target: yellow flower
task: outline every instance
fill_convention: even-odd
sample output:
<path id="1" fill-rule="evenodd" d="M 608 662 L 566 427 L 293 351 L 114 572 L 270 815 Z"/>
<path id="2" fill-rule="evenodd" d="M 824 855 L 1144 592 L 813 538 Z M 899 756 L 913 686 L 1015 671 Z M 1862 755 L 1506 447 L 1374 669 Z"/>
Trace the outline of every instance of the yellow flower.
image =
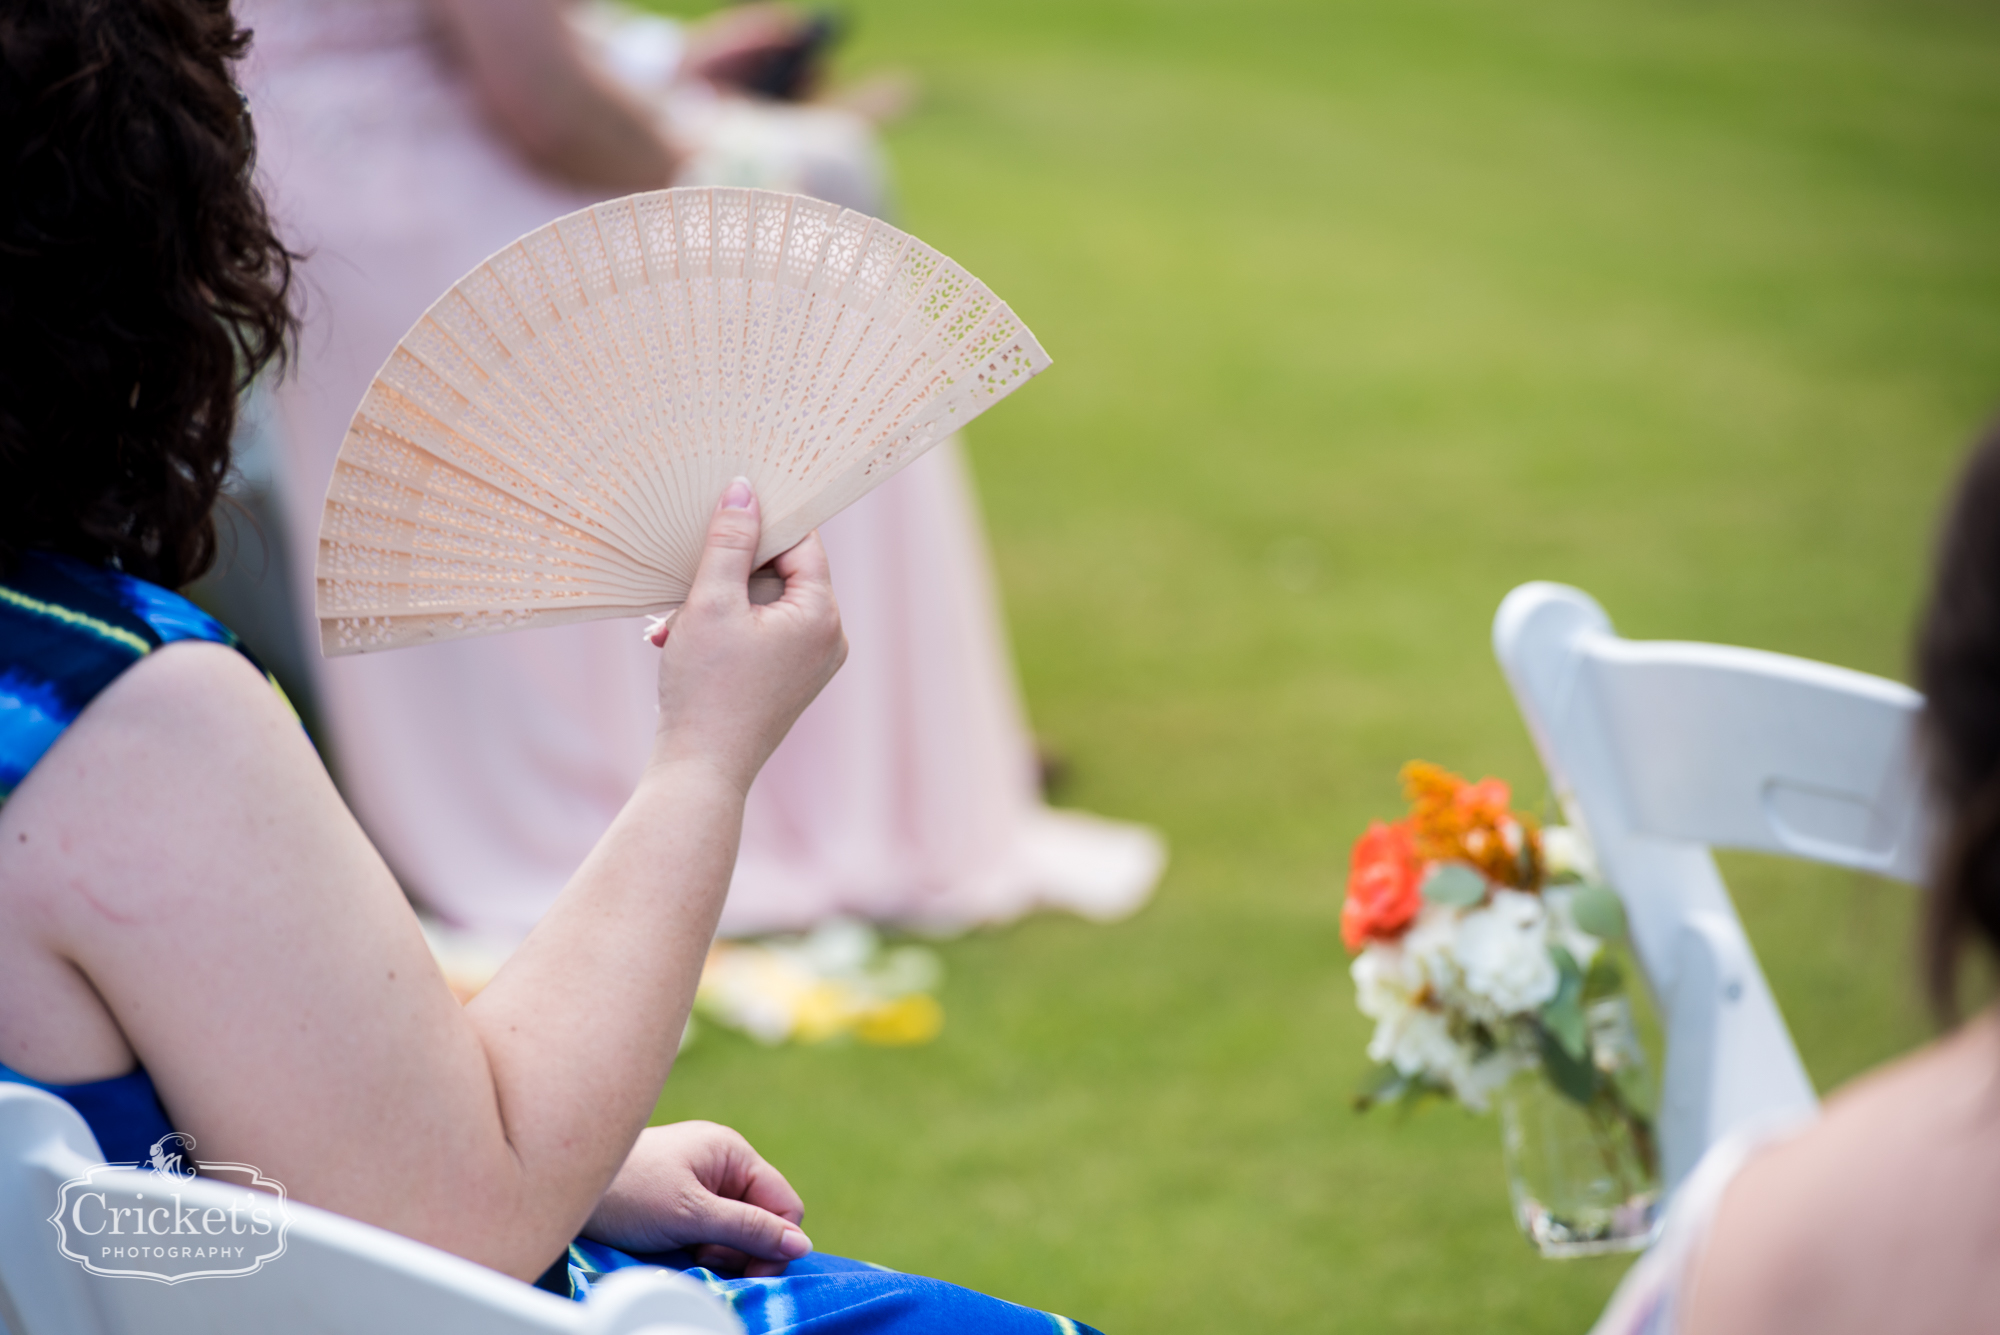
<path id="1" fill-rule="evenodd" d="M 1412 809 L 1411 821 L 1419 855 L 1427 861 L 1467 863 L 1492 882 L 1533 892 L 1540 889 L 1543 873 L 1538 829 L 1531 818 L 1510 812 L 1511 791 L 1504 782 L 1490 777 L 1474 784 L 1436 764 L 1414 760 L 1403 767 L 1400 777 Z"/>
<path id="2" fill-rule="evenodd" d="M 924 1044 L 935 1039 L 943 1027 L 944 1017 L 941 1005 L 929 994 L 915 993 L 882 1004 L 866 1012 L 855 1026 L 855 1033 L 862 1040 L 873 1044 L 895 1046 Z"/>
<path id="3" fill-rule="evenodd" d="M 854 1015 L 851 992 L 847 989 L 831 983 L 821 982 L 802 990 L 793 1000 L 793 1036 L 800 1041 L 818 1043 L 839 1036 L 851 1027 Z"/>

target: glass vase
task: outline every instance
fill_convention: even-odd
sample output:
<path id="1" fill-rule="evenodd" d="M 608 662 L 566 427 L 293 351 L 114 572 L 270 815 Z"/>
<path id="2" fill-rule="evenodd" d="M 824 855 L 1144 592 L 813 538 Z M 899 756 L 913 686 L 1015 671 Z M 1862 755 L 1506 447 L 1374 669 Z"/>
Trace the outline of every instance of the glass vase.
<path id="1" fill-rule="evenodd" d="M 1589 1007 L 1591 1056 L 1598 1073 L 1597 1092 L 1586 1104 L 1554 1087 L 1539 1063 L 1522 1070 L 1500 1091 L 1499 1103 L 1509 1191 L 1517 1223 L 1544 1257 L 1561 1259 L 1643 1249 L 1653 1237 L 1660 1194 L 1655 1146 L 1646 1110 L 1634 1105 L 1648 1077 L 1627 1005 L 1621 996 Z"/>

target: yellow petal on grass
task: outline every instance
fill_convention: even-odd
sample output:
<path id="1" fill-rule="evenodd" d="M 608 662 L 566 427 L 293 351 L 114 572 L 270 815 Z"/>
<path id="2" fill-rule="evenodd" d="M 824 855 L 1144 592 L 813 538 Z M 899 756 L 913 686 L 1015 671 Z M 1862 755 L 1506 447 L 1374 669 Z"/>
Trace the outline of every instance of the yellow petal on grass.
<path id="1" fill-rule="evenodd" d="M 793 1036 L 800 1041 L 818 1043 L 838 1036 L 853 1026 L 854 1006 L 848 990 L 829 983 L 819 983 L 803 991 L 793 1003 Z"/>
<path id="2" fill-rule="evenodd" d="M 940 1034 L 944 1021 L 944 1013 L 938 1001 L 928 994 L 916 993 L 871 1008 L 855 1024 L 855 1035 L 867 1043 L 888 1046 L 916 1045 L 930 1042 Z"/>

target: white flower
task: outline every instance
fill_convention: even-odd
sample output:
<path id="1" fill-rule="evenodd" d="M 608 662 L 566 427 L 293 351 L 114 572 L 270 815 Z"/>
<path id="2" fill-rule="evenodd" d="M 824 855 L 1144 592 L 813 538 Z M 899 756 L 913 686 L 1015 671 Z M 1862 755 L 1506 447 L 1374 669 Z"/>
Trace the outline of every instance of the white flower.
<path id="1" fill-rule="evenodd" d="M 1550 878 L 1573 876 L 1586 881 L 1598 881 L 1599 875 L 1592 848 L 1580 828 L 1556 824 L 1542 830 L 1542 847 L 1545 866 Z"/>
<path id="2" fill-rule="evenodd" d="M 1368 946 L 1353 961 L 1349 969 L 1357 991 L 1357 1008 L 1367 1017 L 1381 1021 L 1397 1017 L 1415 1005 L 1425 986 L 1425 979 L 1417 961 L 1398 944 L 1377 942 Z"/>
<path id="3" fill-rule="evenodd" d="M 1551 886 L 1543 895 L 1549 918 L 1549 936 L 1551 943 L 1563 946 L 1586 972 L 1602 946 L 1599 938 L 1584 931 L 1577 925 L 1573 911 L 1573 886 Z"/>
<path id="4" fill-rule="evenodd" d="M 1421 1004 L 1429 985 L 1420 960 L 1400 944 L 1377 943 L 1361 951 L 1349 968 L 1357 990 L 1357 1005 L 1363 1014 L 1378 1021 L 1367 1051 L 1372 1061 L 1391 1063 L 1405 1077 L 1426 1077 L 1451 1087 L 1466 1058 L 1450 1035 L 1445 1016 Z"/>
<path id="5" fill-rule="evenodd" d="M 1469 1054 L 1451 1035 L 1446 1017 L 1437 1011 L 1413 1008 L 1379 1023 L 1368 1050 L 1371 1060 L 1388 1062 L 1405 1077 L 1424 1076 L 1455 1090 L 1470 1061 Z"/>
<path id="6" fill-rule="evenodd" d="M 1547 916 L 1539 897 L 1512 890 L 1498 890 L 1486 907 L 1464 914 L 1458 924 L 1453 954 L 1462 973 L 1463 987 L 1476 1004 L 1474 1010 L 1490 1010 L 1492 1019 L 1532 1012 L 1555 995 L 1561 978 L 1548 950 Z"/>
<path id="7" fill-rule="evenodd" d="M 1371 1060 L 1391 1065 L 1402 1077 L 1423 1080 L 1446 1090 L 1471 1111 L 1485 1112 L 1495 1093 L 1534 1058 L 1511 1042 L 1508 1019 L 1537 1009 L 1557 992 L 1561 977 L 1549 953 L 1550 940 L 1564 925 L 1537 895 L 1496 888 L 1486 906 L 1468 910 L 1429 904 L 1398 942 L 1369 944 L 1349 965 L 1360 1012 L 1377 1022 L 1367 1050 Z M 1481 1045 L 1498 1040 L 1501 1048 L 1480 1053 Z"/>
<path id="8" fill-rule="evenodd" d="M 1412 927 L 1402 939 L 1401 946 L 1416 973 L 1437 997 L 1449 1004 L 1462 993 L 1459 967 L 1452 955 L 1460 916 L 1459 910 L 1447 906 L 1431 904 L 1424 907 Z"/>
<path id="9" fill-rule="evenodd" d="M 1502 1049 L 1475 1059 L 1469 1046 L 1452 1037 L 1448 1016 L 1434 1010 L 1415 1008 L 1379 1025 L 1368 1052 L 1372 1060 L 1389 1062 L 1404 1077 L 1423 1077 L 1445 1088 L 1472 1112 L 1487 1111 L 1492 1095 L 1524 1066 L 1520 1055 Z"/>

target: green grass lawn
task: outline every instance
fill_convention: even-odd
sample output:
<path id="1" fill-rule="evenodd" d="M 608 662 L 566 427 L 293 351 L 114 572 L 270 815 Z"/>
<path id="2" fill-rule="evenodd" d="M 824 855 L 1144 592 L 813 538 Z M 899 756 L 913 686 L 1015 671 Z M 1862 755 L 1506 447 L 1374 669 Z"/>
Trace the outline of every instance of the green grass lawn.
<path id="1" fill-rule="evenodd" d="M 1491 614 L 1508 588 L 1532 577 L 1570 581 L 1598 595 L 1626 634 L 1739 642 L 1902 676 L 1931 522 L 1959 452 L 2000 399 L 2000 9 L 1966 0 L 1240 0 L 1226 4 L 1022 0 L 997 6 L 856 0 L 850 66 L 908 65 L 927 80 L 925 109 L 893 132 L 905 224 L 985 277 L 1035 327 L 1056 368 L 973 429 L 974 451 L 1035 726 L 1076 768 L 1063 801 L 1161 827 L 1175 861 L 1152 906 L 1112 928 L 1047 917 L 947 944 L 946 1034 L 928 1049 L 762 1049 L 711 1029 L 676 1071 L 660 1113 L 736 1124 L 801 1186 L 819 1246 L 966 1283 L 1122 1332 L 1585 1330 L 1624 1263 L 1538 1261 L 1509 1220 L 1495 1123 L 1439 1106 L 1406 1121 L 1349 1110 L 1366 1043 L 1335 928 L 1348 844 L 1369 817 L 1397 812 L 1396 766 L 1413 755 L 1508 778 L 1532 802 L 1544 785 L 1487 647 Z M 1909 979 L 1911 891 L 1843 874 L 1739 857 L 1724 868 L 1811 1070 L 1824 1089 L 1921 1040 L 1928 1030 Z"/>

